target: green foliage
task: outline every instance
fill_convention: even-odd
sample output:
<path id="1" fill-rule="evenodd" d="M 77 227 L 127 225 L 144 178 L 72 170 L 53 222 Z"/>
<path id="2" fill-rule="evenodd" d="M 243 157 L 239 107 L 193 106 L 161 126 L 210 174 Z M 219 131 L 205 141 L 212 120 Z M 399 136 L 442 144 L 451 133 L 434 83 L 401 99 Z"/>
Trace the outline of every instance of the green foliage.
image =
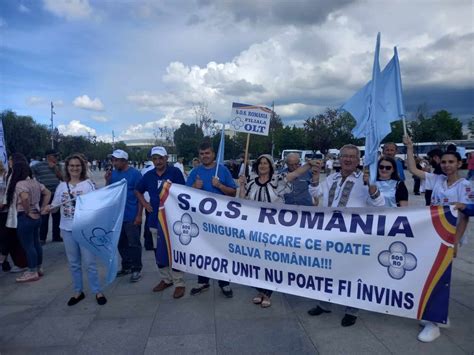
<path id="1" fill-rule="evenodd" d="M 462 123 L 458 118 L 452 117 L 451 113 L 450 113 L 445 110 L 442 110 L 435 113 L 431 118 L 427 118 L 423 115 L 419 115 L 417 120 L 410 122 L 410 127 L 412 132 L 413 140 L 416 142 L 429 142 L 431 141 L 441 143 L 450 140 L 462 139 Z"/>
<path id="2" fill-rule="evenodd" d="M 50 148 L 50 135 L 47 126 L 36 124 L 31 116 L 19 116 L 15 113 L 11 111 L 3 111 L 0 115 L 3 122 L 4 132 L 4 136 L 8 153 L 20 152 L 26 155 L 27 157 L 44 156 L 45 151 Z"/>
<path id="3" fill-rule="evenodd" d="M 468 123 L 468 127 L 470 134 L 474 135 L 474 117 L 470 119 Z"/>
<path id="4" fill-rule="evenodd" d="M 392 130 L 390 134 L 385 137 L 382 141 L 382 143 L 389 142 L 402 142 L 403 137 L 404 133 L 403 126 L 403 122 L 402 120 L 398 120 L 393 122 L 392 121 L 391 126 Z"/>
<path id="5" fill-rule="evenodd" d="M 355 121 L 350 114 L 346 113 L 339 114 L 336 110 L 328 108 L 325 113 L 309 118 L 305 121 L 304 126 L 306 137 L 306 147 L 314 151 L 319 150 L 324 154 L 331 148 L 340 148 L 344 145 L 350 143 L 358 145 L 362 144 L 362 140 L 354 138 L 351 132 L 355 125 Z"/>
<path id="6" fill-rule="evenodd" d="M 188 162 L 198 155 L 198 148 L 202 141 L 204 137 L 202 129 L 195 124 L 188 125 L 183 123 L 174 133 L 174 141 L 176 148 L 178 156 L 183 157 L 187 163 Z"/>

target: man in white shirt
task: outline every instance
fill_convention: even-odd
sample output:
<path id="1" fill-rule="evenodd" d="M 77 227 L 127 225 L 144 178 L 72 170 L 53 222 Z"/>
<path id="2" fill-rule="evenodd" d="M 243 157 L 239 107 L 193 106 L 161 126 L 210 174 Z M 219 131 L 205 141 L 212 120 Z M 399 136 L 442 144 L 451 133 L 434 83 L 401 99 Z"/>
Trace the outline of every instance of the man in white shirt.
<path id="1" fill-rule="evenodd" d="M 187 178 L 187 174 L 185 172 L 183 163 L 184 159 L 183 157 L 179 157 L 174 165 L 174 167 L 178 168 L 182 173 L 184 178 L 186 179 Z"/>
<path id="2" fill-rule="evenodd" d="M 309 188 L 310 195 L 318 198 L 323 207 L 354 207 L 377 206 L 384 206 L 385 202 L 383 198 L 375 185 L 364 185 L 368 179 L 368 175 L 363 173 L 357 169 L 360 159 L 360 151 L 355 145 L 345 145 L 340 150 L 340 154 L 341 171 L 329 175 L 323 183 L 319 182 L 321 163 L 315 162 L 314 164 L 312 182 Z M 351 326 L 356 323 L 358 309 L 347 306 L 341 324 L 344 327 Z M 308 311 L 309 315 L 316 316 L 331 312 L 331 303 L 327 302 L 319 301 L 316 306 Z"/>

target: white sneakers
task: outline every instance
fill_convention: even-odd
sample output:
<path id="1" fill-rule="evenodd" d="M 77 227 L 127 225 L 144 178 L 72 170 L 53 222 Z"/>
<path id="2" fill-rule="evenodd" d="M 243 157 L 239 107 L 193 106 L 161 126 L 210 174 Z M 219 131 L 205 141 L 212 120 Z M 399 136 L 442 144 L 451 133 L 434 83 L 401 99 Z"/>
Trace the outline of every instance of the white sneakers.
<path id="1" fill-rule="evenodd" d="M 424 326 L 423 330 L 419 333 L 418 338 L 419 341 L 424 342 L 431 342 L 438 338 L 440 335 L 440 330 L 437 324 L 431 322 L 427 322 Z"/>
<path id="2" fill-rule="evenodd" d="M 40 278 L 37 272 L 25 271 L 20 277 L 16 278 L 16 282 L 20 283 L 36 281 Z"/>

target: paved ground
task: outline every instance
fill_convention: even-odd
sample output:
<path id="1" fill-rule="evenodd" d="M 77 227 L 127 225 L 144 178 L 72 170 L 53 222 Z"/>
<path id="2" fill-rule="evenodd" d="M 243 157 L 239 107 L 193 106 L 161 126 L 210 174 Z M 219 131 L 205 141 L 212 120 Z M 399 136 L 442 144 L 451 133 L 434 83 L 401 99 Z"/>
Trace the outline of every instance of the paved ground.
<path id="1" fill-rule="evenodd" d="M 273 305 L 268 309 L 262 309 L 250 303 L 255 291 L 248 287 L 233 285 L 235 295 L 233 299 L 225 299 L 215 283 L 206 294 L 192 297 L 187 294 L 183 299 L 173 300 L 171 288 L 161 293 L 150 292 L 158 280 L 152 252 L 143 251 L 144 267 L 143 278 L 139 283 L 130 284 L 127 278 L 118 279 L 104 291 L 110 301 L 104 306 L 98 306 L 91 294 L 86 291 L 86 299 L 74 307 L 65 306 L 72 293 L 71 283 L 62 243 L 49 243 L 44 246 L 46 276 L 39 282 L 19 285 L 14 282 L 15 274 L 0 273 L 0 354 L 144 354 L 170 353 L 237 354 L 269 353 L 286 354 L 400 353 L 407 354 L 474 354 L 474 267 L 474 242 L 461 250 L 454 264 L 452 279 L 450 310 L 451 328 L 442 330 L 442 336 L 430 344 L 419 343 L 416 339 L 419 328 L 417 321 L 393 316 L 361 311 L 356 325 L 349 328 L 341 328 L 342 307 L 331 314 L 315 317 L 308 316 L 306 312 L 314 303 L 309 299 L 277 293 L 272 297 Z M 197 278 L 192 275 L 187 275 L 188 292 Z M 422 205 L 420 197 L 410 196 L 412 205 Z M 472 240 L 474 223 L 470 222 L 469 231 Z"/>

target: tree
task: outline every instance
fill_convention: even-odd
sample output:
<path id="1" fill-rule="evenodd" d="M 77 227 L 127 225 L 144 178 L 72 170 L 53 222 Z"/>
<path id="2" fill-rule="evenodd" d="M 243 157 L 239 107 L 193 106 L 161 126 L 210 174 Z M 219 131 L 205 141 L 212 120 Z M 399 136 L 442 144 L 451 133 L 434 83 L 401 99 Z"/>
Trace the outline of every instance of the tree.
<path id="1" fill-rule="evenodd" d="M 45 125 L 40 125 L 35 122 L 31 116 L 19 116 L 12 111 L 7 110 L 2 112 L 0 116 L 3 122 L 5 141 L 8 153 L 21 152 L 28 158 L 39 156 L 44 156 L 45 151 L 51 147 L 50 142 L 50 133 L 48 129 Z"/>
<path id="2" fill-rule="evenodd" d="M 391 133 L 385 137 L 382 141 L 382 143 L 389 142 L 402 142 L 404 133 L 403 126 L 403 120 L 398 120 L 391 123 Z"/>
<path id="3" fill-rule="evenodd" d="M 474 135 L 474 117 L 470 119 L 468 123 L 468 128 L 471 135 Z"/>
<path id="4" fill-rule="evenodd" d="M 198 148 L 204 137 L 202 129 L 194 124 L 188 125 L 184 123 L 174 132 L 174 142 L 178 155 L 184 157 L 185 161 L 190 161 L 193 157 L 197 156 Z"/>
<path id="5" fill-rule="evenodd" d="M 275 147 L 274 154 L 277 156 L 281 156 L 281 152 L 285 149 L 298 149 L 302 150 L 306 148 L 305 129 L 294 125 L 292 126 L 286 126 L 280 129 L 276 130 L 274 139 L 275 143 Z"/>
<path id="6" fill-rule="evenodd" d="M 445 110 L 442 110 L 435 113 L 431 118 L 419 117 L 418 120 L 411 122 L 410 127 L 412 131 L 413 138 L 415 142 L 434 142 L 443 143 L 450 140 L 462 139 L 462 122 L 457 118 L 451 116 L 453 115 Z"/>
<path id="7" fill-rule="evenodd" d="M 203 101 L 198 103 L 193 106 L 194 114 L 195 112 L 196 126 L 200 128 L 204 135 L 213 137 L 217 133 L 217 129 L 215 125 L 218 122 L 212 118 L 212 113 L 209 111 L 207 102 Z"/>

